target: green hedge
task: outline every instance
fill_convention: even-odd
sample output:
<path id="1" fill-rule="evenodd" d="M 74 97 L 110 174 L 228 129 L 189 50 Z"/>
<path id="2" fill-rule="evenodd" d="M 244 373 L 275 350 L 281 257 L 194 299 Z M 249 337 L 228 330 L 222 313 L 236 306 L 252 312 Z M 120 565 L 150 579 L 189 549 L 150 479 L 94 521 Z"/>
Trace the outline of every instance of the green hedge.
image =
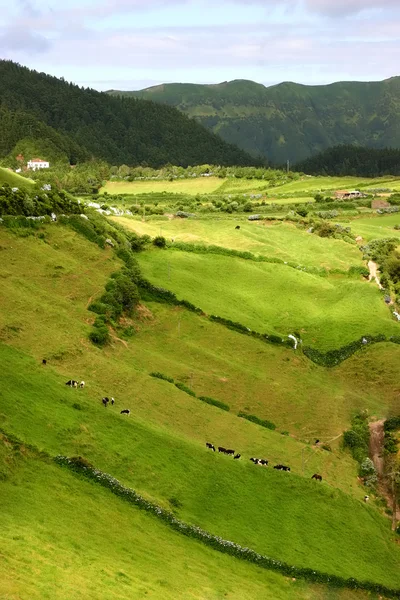
<path id="1" fill-rule="evenodd" d="M 365 590 L 391 598 L 400 598 L 400 590 L 389 588 L 383 585 L 367 581 L 359 581 L 354 578 L 345 578 L 314 570 L 310 568 L 293 566 L 286 563 L 258 553 L 253 550 L 212 534 L 195 525 L 189 525 L 178 519 L 170 512 L 140 496 L 135 490 L 126 487 L 110 475 L 94 468 L 82 457 L 69 458 L 64 456 L 58 456 L 53 459 L 57 464 L 74 472 L 109 490 L 114 494 L 138 508 L 158 518 L 174 530 L 188 537 L 201 542 L 215 550 L 254 564 L 262 568 L 276 571 L 288 577 L 294 577 L 303 579 L 313 583 L 325 584 L 333 587 Z"/>
<path id="2" fill-rule="evenodd" d="M 155 378 L 158 378 L 174 384 L 175 383 L 174 379 L 170 377 L 159 372 L 151 372 L 150 375 L 151 376 Z"/>
<path id="3" fill-rule="evenodd" d="M 198 399 L 210 405 L 212 405 L 225 411 L 230 411 L 230 409 L 229 405 L 228 405 L 223 402 L 210 397 L 204 396 L 199 396 Z"/>
<path id="4" fill-rule="evenodd" d="M 175 387 L 176 387 L 182 391 L 193 397 L 196 397 L 196 395 L 189 387 L 184 384 L 180 382 L 175 382 Z"/>
<path id="5" fill-rule="evenodd" d="M 276 425 L 270 421 L 261 419 L 258 417 L 241 411 L 241 412 L 238 413 L 238 417 L 245 419 L 265 428 L 272 430 L 276 430 Z"/>
<path id="6" fill-rule="evenodd" d="M 366 346 L 385 341 L 387 341 L 386 335 L 381 334 L 374 336 L 367 335 L 343 347 L 325 352 L 322 352 L 317 349 L 309 347 L 304 347 L 303 352 L 310 360 L 319 365 L 327 367 L 332 367 L 339 364 L 351 356 L 357 351 Z M 390 341 L 394 341 L 392 338 Z"/>

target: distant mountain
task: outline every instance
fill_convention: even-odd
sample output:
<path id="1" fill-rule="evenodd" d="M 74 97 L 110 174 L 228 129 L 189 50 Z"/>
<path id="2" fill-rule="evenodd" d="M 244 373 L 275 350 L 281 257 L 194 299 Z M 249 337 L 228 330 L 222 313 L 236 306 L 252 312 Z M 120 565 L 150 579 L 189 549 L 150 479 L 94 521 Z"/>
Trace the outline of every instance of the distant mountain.
<path id="1" fill-rule="evenodd" d="M 400 77 L 395 77 L 384 81 L 368 83 L 356 82 L 346 82 L 317 86 L 309 86 L 292 83 L 283 83 L 269 87 L 246 80 L 239 80 L 213 85 L 181 84 L 165 84 L 134 92 L 109 91 L 111 95 L 133 96 L 145 99 L 149 99 L 176 107 L 222 137 L 226 141 L 236 144 L 248 152 L 265 156 L 272 162 L 282 164 L 288 160 L 297 162 L 332 146 L 343 144 L 354 144 L 376 148 L 391 147 L 400 147 Z"/>
<path id="2" fill-rule="evenodd" d="M 48 75 L 30 70 L 12 62 L 2 60 L 0 64 L 0 158 L 19 151 L 21 147 L 38 148 L 48 159 L 69 161 L 73 163 L 91 158 L 103 159 L 112 164 L 122 164 L 135 165 L 145 163 L 154 168 L 168 163 L 184 166 L 208 163 L 226 165 L 251 165 L 260 163 L 240 148 L 226 142 L 174 108 L 135 98 L 115 98 L 107 94 L 83 88 Z"/>
<path id="3" fill-rule="evenodd" d="M 400 175 L 400 149 L 389 148 L 379 149 L 342 145 L 340 146 L 332 147 L 296 164 L 295 169 L 311 175 L 351 176 L 370 177 L 377 177 L 387 175 Z"/>

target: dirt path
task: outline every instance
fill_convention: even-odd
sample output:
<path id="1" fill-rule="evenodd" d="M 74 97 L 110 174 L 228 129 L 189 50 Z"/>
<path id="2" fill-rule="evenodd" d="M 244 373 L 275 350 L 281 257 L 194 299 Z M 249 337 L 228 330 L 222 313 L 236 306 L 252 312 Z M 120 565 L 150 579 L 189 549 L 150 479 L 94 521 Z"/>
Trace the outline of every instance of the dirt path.
<path id="1" fill-rule="evenodd" d="M 369 262 L 368 260 L 368 266 L 370 274 L 369 276 L 369 280 L 370 282 L 373 278 L 375 280 L 379 288 L 379 289 L 383 289 L 383 287 L 380 282 L 378 275 L 378 266 L 374 261 L 370 260 Z"/>
<path id="2" fill-rule="evenodd" d="M 384 472 L 383 446 L 384 440 L 384 420 L 369 423 L 370 433 L 370 442 L 369 446 L 370 456 L 373 462 L 378 475 L 381 478 Z"/>

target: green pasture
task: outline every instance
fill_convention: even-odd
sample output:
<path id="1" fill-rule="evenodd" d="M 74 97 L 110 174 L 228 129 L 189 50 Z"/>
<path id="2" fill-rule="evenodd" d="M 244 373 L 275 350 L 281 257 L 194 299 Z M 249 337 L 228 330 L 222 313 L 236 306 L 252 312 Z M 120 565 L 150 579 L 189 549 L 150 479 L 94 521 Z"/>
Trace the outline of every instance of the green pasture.
<path id="1" fill-rule="evenodd" d="M 209 451 L 202 445 L 136 419 L 134 411 L 130 418 L 119 414 L 121 404 L 105 409 L 90 389 L 91 381 L 83 391 L 65 388 L 64 378 L 15 350 L 0 346 L 3 377 L 1 427 L 25 442 L 51 454 L 84 455 L 99 468 L 110 473 L 151 500 L 167 508 L 173 508 L 182 520 L 202 527 L 218 535 L 295 565 L 306 566 L 348 577 L 371 580 L 393 586 L 400 586 L 400 575 L 397 568 L 400 558 L 400 551 L 391 538 L 390 523 L 373 508 L 333 487 L 327 482 L 318 483 L 295 472 L 283 473 L 253 465 L 245 455 L 239 462 Z"/>
<path id="2" fill-rule="evenodd" d="M 19 174 L 2 167 L 0 167 L 0 185 L 5 183 L 13 187 L 28 189 L 34 185 L 34 181 L 20 175 Z"/>
<path id="3" fill-rule="evenodd" d="M 202 194 L 210 194 L 215 192 L 221 185 L 224 180 L 216 177 L 199 177 L 192 179 L 179 179 L 170 181 L 166 180 L 151 180 L 127 182 L 108 181 L 105 186 L 101 189 L 100 194 L 106 192 L 111 195 L 120 194 L 135 194 L 158 193 L 162 192 L 177 193 L 193 195 Z"/>
<path id="4" fill-rule="evenodd" d="M 351 222 L 351 229 L 354 234 L 362 236 L 364 240 L 369 241 L 373 239 L 395 237 L 400 238 L 400 230 L 393 229 L 395 225 L 400 225 L 400 213 L 394 213 L 396 214 L 384 215 L 378 215 L 365 218 L 356 219 Z"/>
<path id="5" fill-rule="evenodd" d="M 368 595 L 347 590 L 339 591 L 308 585 L 220 554 L 172 531 L 155 519 L 127 504 L 104 489 L 86 481 L 48 462 L 41 461 L 24 448 L 14 451 L 0 439 L 0 463 L 2 475 L 0 490 L 2 501 L 2 527 L 0 533 L 2 556 L 0 563 L 0 596 L 5 599 L 32 600 L 65 600 L 96 599 L 121 600 L 146 597 L 162 600 L 174 600 L 178 598 L 218 600 L 225 598 L 233 600 L 253 600 L 258 597 L 267 600 L 363 600 Z"/>
<path id="6" fill-rule="evenodd" d="M 237 250 L 249 251 L 256 254 L 270 257 L 274 256 L 286 261 L 295 261 L 301 265 L 323 267 L 330 269 L 336 268 L 346 270 L 353 265 L 361 265 L 362 256 L 358 248 L 339 240 L 322 238 L 318 236 L 309 234 L 303 229 L 299 229 L 292 223 L 276 221 L 259 221 L 249 222 L 246 217 L 240 216 L 237 220 L 218 218 L 212 220 L 190 219 L 151 220 L 147 221 L 125 217 L 114 217 L 114 221 L 140 234 L 147 234 L 153 237 L 160 235 L 166 237 L 168 241 L 175 240 L 189 243 L 218 245 Z M 240 230 L 235 229 L 236 224 L 240 224 Z"/>
<path id="7" fill-rule="evenodd" d="M 392 318 L 389 310 L 383 302 L 378 288 L 372 283 L 339 277 L 319 277 L 280 264 L 257 263 L 227 256 L 198 254 L 156 249 L 140 254 L 138 258 L 144 274 L 152 282 L 176 293 L 179 298 L 184 298 L 203 309 L 208 314 L 213 314 L 236 321 L 259 332 L 275 333 L 285 336 L 296 331 L 300 332 L 304 343 L 322 350 L 337 348 L 359 338 L 363 335 L 382 333 L 388 335 L 398 334 L 399 326 Z"/>
<path id="8" fill-rule="evenodd" d="M 98 397 L 108 394 L 118 396 L 132 408 L 132 401 L 139 418 L 171 428 L 180 435 L 194 437 L 200 444 L 209 436 L 216 440 L 228 422 L 231 442 L 249 453 L 262 452 L 267 431 L 205 405 L 170 386 L 148 377 L 149 371 L 160 371 L 192 386 L 198 395 L 212 396 L 228 404 L 234 414 L 241 410 L 273 421 L 281 431 L 288 431 L 304 441 L 318 437 L 327 441 L 341 433 L 348 425 L 353 410 L 367 408 L 380 417 L 400 408 L 395 394 L 400 346 L 381 344 L 372 364 L 369 358 L 374 349 L 363 349 L 354 371 L 347 367 L 355 361 L 355 356 L 333 370 L 317 367 L 302 355 L 246 337 L 184 310 L 151 303 L 142 309 L 134 323 L 135 335 L 122 341 L 114 336 L 111 347 L 100 352 L 86 340 L 94 316 L 86 309 L 93 299 L 101 295 L 109 274 L 121 267 L 110 249 L 102 250 L 65 228 L 54 224 L 43 228 L 45 239 L 19 237 L 0 228 L 0 244 L 2 251 L 0 298 L 0 339 L 35 356 L 40 363 L 44 354 L 65 378 L 92 379 Z M 354 469 L 341 457 L 340 478 L 331 454 L 318 453 L 307 463 L 306 474 L 323 470 L 335 484 L 359 494 L 353 486 Z M 293 448 L 284 457 L 301 466 L 299 452 Z M 278 434 L 273 458 L 279 461 L 282 456 L 282 444 Z M 358 392 L 360 377 L 366 383 L 362 396 Z M 380 384 L 376 384 L 375 372 L 382 373 Z"/>
<path id="9" fill-rule="evenodd" d="M 386 188 L 395 189 L 400 183 L 399 179 L 385 177 L 372 179 L 371 178 L 353 177 L 310 176 L 305 176 L 300 179 L 272 187 L 267 189 L 268 195 L 273 194 L 279 195 L 312 192 L 313 194 L 321 192 L 329 192 L 344 189 L 358 189 L 358 187 Z"/>

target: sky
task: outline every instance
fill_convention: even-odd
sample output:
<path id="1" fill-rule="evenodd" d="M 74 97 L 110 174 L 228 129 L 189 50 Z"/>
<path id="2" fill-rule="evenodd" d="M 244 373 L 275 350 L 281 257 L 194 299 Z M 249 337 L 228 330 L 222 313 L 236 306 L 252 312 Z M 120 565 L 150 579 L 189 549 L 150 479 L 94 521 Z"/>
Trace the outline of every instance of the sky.
<path id="1" fill-rule="evenodd" d="M 168 82 L 216 83 L 236 79 L 247 79 L 270 85 L 286 81 L 315 85 L 347 80 L 368 81 L 381 80 L 400 74 L 400 0 L 0 0 L 0 58 L 10 59 L 30 68 L 64 78 L 83 86 L 103 90 L 114 89 L 133 90 Z"/>

